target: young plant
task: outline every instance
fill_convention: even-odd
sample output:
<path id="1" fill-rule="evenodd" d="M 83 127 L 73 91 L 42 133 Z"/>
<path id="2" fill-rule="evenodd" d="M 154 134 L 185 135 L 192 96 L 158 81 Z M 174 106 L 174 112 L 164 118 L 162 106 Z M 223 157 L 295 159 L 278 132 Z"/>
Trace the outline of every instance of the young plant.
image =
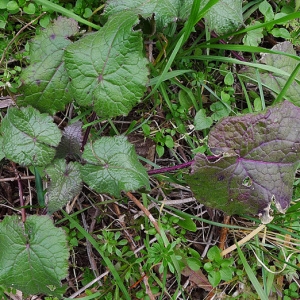
<path id="1" fill-rule="evenodd" d="M 217 71 L 218 66 L 210 62 L 214 58 L 207 55 L 186 57 L 183 49 L 194 27 L 205 14 L 210 29 L 222 35 L 233 34 L 243 23 L 242 2 L 234 0 L 221 2 L 216 0 L 202 3 L 198 0 L 179 2 L 167 6 L 161 1 L 142 3 L 109 1 L 100 19 L 93 14 L 101 8 L 77 1 L 72 9 L 78 14 L 103 23 L 101 28 L 60 6 L 47 0 L 37 0 L 38 3 L 73 17 L 69 19 L 60 17 L 35 36 L 29 47 L 30 64 L 19 77 L 20 67 L 15 65 L 14 71 L 6 69 L 1 78 L 1 87 L 17 93 L 17 107 L 9 108 L 1 124 L 1 148 L 0 157 L 9 159 L 16 170 L 16 164 L 31 168 L 34 172 L 37 183 L 41 177 L 49 183 L 44 200 L 42 185 L 37 185 L 40 205 L 47 216 L 26 216 L 21 181 L 15 170 L 18 180 L 22 220 L 14 216 L 5 218 L 0 224 L 0 240 L 5 249 L 0 258 L 0 280 L 7 288 L 14 287 L 28 294 L 39 293 L 61 297 L 65 290 L 60 281 L 67 275 L 68 240 L 62 230 L 53 226 L 50 216 L 80 193 L 84 182 L 93 191 L 119 197 L 121 193 L 139 189 L 150 190 L 149 175 L 161 172 L 168 172 L 192 166 L 192 175 L 186 175 L 186 180 L 199 200 L 209 206 L 224 210 L 230 214 L 241 213 L 261 214 L 265 223 L 270 221 L 270 208 L 274 201 L 279 210 L 284 212 L 289 205 L 292 193 L 292 184 L 299 159 L 299 144 L 297 132 L 299 108 L 285 101 L 261 114 L 232 117 L 227 116 L 232 112 L 234 75 L 227 70 L 221 83 L 226 85 L 214 92 L 206 84 L 207 74 L 197 71 L 183 70 L 169 71 L 182 57 L 190 65 L 191 60 L 205 60 L 204 65 Z M 63 111 L 72 102 L 78 112 L 83 112 L 76 120 L 94 110 L 92 120 L 86 121 L 85 129 L 95 122 L 107 121 L 112 125 L 111 118 L 128 114 L 144 95 L 148 85 L 153 87 L 147 97 L 161 95 L 168 109 L 167 121 L 175 119 L 176 129 L 170 127 L 157 134 L 158 154 L 163 155 L 164 147 L 173 148 L 175 134 L 186 134 L 183 122 L 191 106 L 198 111 L 195 120 L 197 130 L 208 130 L 213 123 L 225 117 L 210 133 L 207 138 L 210 150 L 205 143 L 200 152 L 211 151 L 211 155 L 197 154 L 194 160 L 181 165 L 148 172 L 140 163 L 132 145 L 122 136 L 100 136 L 94 133 L 89 136 L 89 128 L 83 136 L 81 123 L 70 119 L 63 131 L 54 123 L 51 116 Z M 185 259 L 188 266 L 198 271 L 201 264 L 196 263 L 197 254 L 190 257 L 177 248 L 184 242 L 184 230 L 171 228 L 174 223 L 187 230 L 196 231 L 196 224 L 181 212 L 177 217 L 162 221 L 168 225 L 154 229 L 160 233 L 153 244 L 147 243 L 145 257 L 136 260 L 120 232 L 103 231 L 96 240 L 71 217 L 62 211 L 66 219 L 93 245 L 114 277 L 115 291 L 104 296 L 119 298 L 120 291 L 125 299 L 131 298 L 119 273 L 124 276 L 126 284 L 131 277 L 138 280 L 138 263 L 144 262 L 148 272 L 157 264 L 163 282 L 152 276 L 164 292 L 168 272 L 176 275 L 180 287 L 181 260 Z M 271 57 L 264 57 L 268 65 L 270 59 L 275 66 L 252 63 L 246 65 L 269 71 L 274 71 L 288 79 L 280 83 L 277 101 L 282 100 L 284 91 L 292 102 L 299 104 L 292 94 L 297 88 L 296 82 L 298 67 L 291 67 L 292 63 L 299 60 L 289 47 L 285 45 L 283 57 L 290 59 L 287 70 L 281 70 L 282 60 L 276 61 Z M 155 18 L 156 30 L 162 33 L 164 42 L 151 70 L 144 52 L 144 35 L 140 28 L 140 18 L 151 20 L 152 13 Z M 209 261 L 205 267 L 210 276 L 211 283 L 215 286 L 222 280 L 231 280 L 232 276 L 229 266 L 234 262 L 230 259 L 220 259 L 220 251 L 213 247 L 208 252 Z M 13 14 L 23 7 L 28 14 L 33 13 L 38 5 L 9 1 L 4 9 Z M 176 104 L 177 97 L 167 95 L 172 91 L 168 87 L 167 80 L 186 93 L 190 101 L 183 100 L 181 94 Z M 201 88 L 210 92 L 216 101 L 209 106 L 209 110 L 204 108 L 201 96 Z M 193 91 L 183 86 L 176 77 L 191 72 Z M 215 45 L 209 41 L 197 49 L 218 47 L 222 50 L 240 50 L 234 45 Z M 99 31 L 80 36 L 77 20 Z M 176 20 L 188 20 L 176 36 Z M 229 17 L 215 23 L 215 14 L 222 14 L 227 11 Z M 5 10 L 4 18 L 0 19 L 0 26 L 7 26 L 8 15 Z M 223 56 L 222 60 L 228 63 L 242 63 Z M 257 80 L 248 69 L 243 74 Z M 76 237 L 71 235 L 69 242 L 76 244 Z M 278 55 L 278 48 L 266 52 Z M 149 82 L 149 68 L 155 77 Z M 170 243 L 164 230 L 172 236 Z M 268 85 L 263 76 L 260 84 Z M 237 10 L 232 11 L 231 4 L 236 4 Z M 260 50 L 248 47 L 249 51 L 256 52 Z M 192 146 L 194 140 L 186 138 Z M 50 19 L 44 19 L 42 26 Z M 273 19 L 267 25 L 275 24 Z M 143 131 L 150 131 L 145 125 Z M 115 265 L 110 259 L 118 261 Z M 212 10 L 208 10 L 218 2 Z"/>
<path id="2" fill-rule="evenodd" d="M 234 273 L 235 270 L 233 266 L 234 260 L 233 258 L 224 258 L 221 256 L 221 252 L 219 248 L 217 246 L 213 246 L 208 250 L 207 257 L 209 261 L 205 263 L 204 262 L 203 268 L 207 271 L 208 275 L 208 279 L 212 286 L 214 287 L 218 286 L 221 281 L 221 280 L 228 281 L 232 280 Z"/>

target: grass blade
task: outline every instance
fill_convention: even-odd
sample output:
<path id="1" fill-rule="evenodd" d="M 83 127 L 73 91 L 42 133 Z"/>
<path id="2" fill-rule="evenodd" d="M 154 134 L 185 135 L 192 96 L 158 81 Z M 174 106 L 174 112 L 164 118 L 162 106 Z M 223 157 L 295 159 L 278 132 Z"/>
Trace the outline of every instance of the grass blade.
<path id="1" fill-rule="evenodd" d="M 72 12 L 64 8 L 57 4 L 51 2 L 47 0 L 36 0 L 34 1 L 49 8 L 66 16 L 86 25 L 98 30 L 99 28 L 100 30 L 100 26 L 94 24 L 84 19 Z"/>
<path id="2" fill-rule="evenodd" d="M 264 300 L 268 300 L 268 297 L 264 290 L 262 288 L 256 277 L 256 276 L 252 270 L 238 244 L 236 244 L 237 246 L 237 250 L 244 267 L 249 279 L 253 285 L 260 299 Z"/>
<path id="3" fill-rule="evenodd" d="M 287 91 L 296 78 L 297 75 L 299 71 L 300 67 L 300 63 L 299 63 L 291 74 L 291 75 L 286 82 L 280 93 L 279 93 L 277 97 L 274 101 L 273 104 L 274 104 L 278 103 L 282 101 Z"/>
<path id="4" fill-rule="evenodd" d="M 102 258 L 110 271 L 115 279 L 117 284 L 122 292 L 125 298 L 125 299 L 130 300 L 131 298 L 118 273 L 110 259 L 106 257 L 99 247 L 99 246 L 95 239 L 88 233 L 86 231 L 83 227 L 64 211 L 62 210 L 61 210 L 66 219 L 82 234 L 92 245 L 95 248 Z"/>

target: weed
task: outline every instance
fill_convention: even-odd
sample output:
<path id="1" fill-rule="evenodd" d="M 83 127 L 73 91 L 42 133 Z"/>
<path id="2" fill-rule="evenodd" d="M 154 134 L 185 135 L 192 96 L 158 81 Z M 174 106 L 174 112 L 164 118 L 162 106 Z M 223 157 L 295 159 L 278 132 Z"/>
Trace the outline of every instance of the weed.
<path id="1" fill-rule="evenodd" d="M 0 53 L 1 145 L 2 173 L 10 179 L 1 182 L 1 216 L 7 215 L 0 224 L 0 237 L 3 250 L 0 255 L 0 297 L 5 299 L 9 293 L 21 290 L 25 294 L 44 294 L 47 299 L 83 296 L 90 299 L 118 299 L 193 298 L 193 290 L 203 289 L 194 299 L 204 298 L 211 292 L 236 299 L 265 299 L 278 294 L 289 300 L 299 298 L 298 276 L 299 268 L 299 180 L 293 178 L 299 163 L 298 117 L 299 111 L 299 59 L 293 47 L 299 44 L 298 1 L 271 3 L 264 1 L 244 3 L 236 0 L 216 1 L 174 1 L 174 5 L 167 5 L 160 0 L 144 3 L 109 1 L 57 1 L 38 0 L 33 2 L 23 1 L 0 1 Z M 244 214 L 259 214 L 267 225 L 265 235 L 260 232 L 244 245 L 237 244 L 237 251 L 224 258 L 217 244 L 219 237 L 218 227 L 227 229 L 227 244 L 233 244 L 259 220 Z M 156 151 L 142 156 L 125 137 L 130 134 L 142 136 L 142 140 L 151 139 Z M 223 214 L 210 208 L 218 208 L 230 214 L 243 214 L 221 224 Z M 19 194 L 20 219 L 14 214 L 16 194 Z M 72 272 L 68 272 L 68 245 L 72 252 Z M 147 172 L 140 160 L 155 168 Z M 61 283 L 68 274 L 69 289 Z M 35 181 L 35 186 L 25 183 L 24 178 Z M 200 202 L 195 202 L 190 187 Z M 69 215 L 62 209 L 67 203 Z M 185 170 L 191 166 L 192 175 Z M 188 279 L 184 284 L 182 274 Z M 220 247 L 226 243 L 220 239 Z M 278 213 L 287 210 L 284 216 Z"/>

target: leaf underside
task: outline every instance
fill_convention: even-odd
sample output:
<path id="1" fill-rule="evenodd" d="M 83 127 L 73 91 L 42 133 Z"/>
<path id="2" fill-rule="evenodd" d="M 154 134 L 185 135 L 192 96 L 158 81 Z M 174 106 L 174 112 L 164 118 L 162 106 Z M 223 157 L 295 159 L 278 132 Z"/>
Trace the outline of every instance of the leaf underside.
<path id="1" fill-rule="evenodd" d="M 0 224 L 0 243 L 1 247 L 0 264 L 0 284 L 20 290 L 26 294 L 32 294 L 61 295 L 61 280 L 67 276 L 68 272 L 68 261 L 69 253 L 67 245 L 66 236 L 62 229 L 54 227 L 50 218 L 46 216 L 28 216 L 24 224 L 18 216 L 10 216 L 5 218 Z"/>
<path id="2" fill-rule="evenodd" d="M 284 213 L 289 206 L 292 196 L 294 176 L 298 166 L 300 149 L 300 108 L 287 101 L 270 108 L 264 113 L 225 118 L 216 125 L 209 134 L 208 143 L 212 151 L 216 156 L 207 157 L 202 154 L 196 154 L 191 173 L 186 179 L 197 199 L 202 203 L 209 207 L 222 210 L 229 215 L 236 214 L 258 214 L 264 223 L 268 223 L 272 219 L 269 214 L 272 201 L 280 212 Z"/>
<path id="3" fill-rule="evenodd" d="M 60 158 L 77 159 L 81 157 L 81 145 L 83 137 L 82 134 L 82 122 L 78 121 L 74 123 L 65 127 L 62 136 L 61 140 L 56 150 L 56 158 Z"/>
<path id="4" fill-rule="evenodd" d="M 51 214 L 56 211 L 62 208 L 67 202 L 72 200 L 76 195 L 80 193 L 82 186 L 82 182 L 79 168 L 79 164 L 75 162 L 70 162 L 67 164 L 65 160 L 61 159 L 54 160 L 52 165 L 46 168 L 45 172 L 49 175 L 51 182 L 46 195 L 46 202 L 48 214 Z"/>

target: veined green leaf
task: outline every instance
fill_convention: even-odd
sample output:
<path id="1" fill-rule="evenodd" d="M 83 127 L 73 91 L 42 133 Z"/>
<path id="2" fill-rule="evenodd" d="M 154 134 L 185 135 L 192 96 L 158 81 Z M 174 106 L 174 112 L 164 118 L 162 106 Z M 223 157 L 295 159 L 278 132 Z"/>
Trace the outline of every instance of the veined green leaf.
<path id="1" fill-rule="evenodd" d="M 0 243 L 1 247 L 0 264 L 0 282 L 7 287 L 11 287 L 20 290 L 26 294 L 41 294 L 61 296 L 61 280 L 67 276 L 68 272 L 68 262 L 69 252 L 68 250 L 66 236 L 62 229 L 54 227 L 50 218 L 46 216 L 28 216 L 24 224 L 18 216 L 10 216 L 5 218 L 0 224 Z"/>
<path id="2" fill-rule="evenodd" d="M 132 108 L 140 100 L 144 93 L 148 79 L 147 59 L 144 57 L 143 48 L 142 35 L 140 31 L 134 31 L 133 28 L 138 22 L 138 17 L 127 11 L 115 15 L 96 33 L 88 35 L 66 48 L 65 60 L 68 73 L 72 80 L 70 86 L 76 102 L 80 105 L 85 106 L 92 106 L 97 114 L 102 117 L 113 117 L 119 115 L 127 115 Z"/>
<path id="3" fill-rule="evenodd" d="M 87 183 L 91 188 L 100 193 L 107 193 L 115 196 L 119 196 L 121 191 L 129 191 L 138 189 L 142 187 L 150 188 L 148 176 L 146 170 L 138 160 L 133 145 L 128 142 L 126 138 L 122 136 L 116 137 L 104 137 L 92 143 L 86 145 L 82 158 L 86 160 L 86 164 L 81 167 L 81 173 L 83 181 Z"/>
<path id="4" fill-rule="evenodd" d="M 60 17 L 33 39 L 30 45 L 30 65 L 22 72 L 21 77 L 23 84 L 20 90 L 20 95 L 17 100 L 19 106 L 31 105 L 42 112 L 46 112 L 53 114 L 64 109 L 66 104 L 72 101 L 73 98 L 69 89 L 69 78 L 65 69 L 65 65 L 63 59 L 64 49 L 72 43 L 68 38 L 78 32 L 78 25 L 76 20 Z"/>
<path id="5" fill-rule="evenodd" d="M 61 133 L 58 127 L 53 123 L 53 119 L 46 114 L 42 114 L 32 107 L 28 106 L 28 107 L 19 109 L 15 107 L 9 108 L 7 113 L 2 122 L 1 126 L 1 130 L 3 138 L 3 151 L 7 158 L 22 165 L 45 166 L 51 162 L 55 155 L 55 147 L 59 144 L 61 137 Z"/>

